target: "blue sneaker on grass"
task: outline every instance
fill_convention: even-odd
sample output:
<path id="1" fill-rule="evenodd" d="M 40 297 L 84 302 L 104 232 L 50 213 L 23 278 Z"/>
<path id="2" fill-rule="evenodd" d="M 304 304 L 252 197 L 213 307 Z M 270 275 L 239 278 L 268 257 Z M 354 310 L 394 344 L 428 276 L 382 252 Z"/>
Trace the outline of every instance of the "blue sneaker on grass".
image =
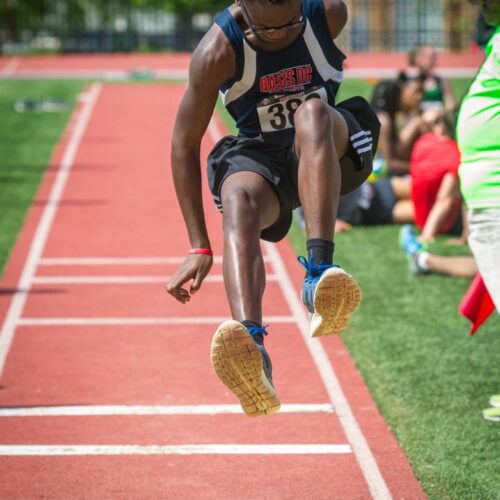
<path id="1" fill-rule="evenodd" d="M 349 318 L 358 306 L 361 300 L 361 291 L 355 280 L 345 271 L 336 265 L 322 265 L 316 266 L 301 255 L 298 260 L 306 270 L 306 276 L 303 283 L 302 292 L 302 301 L 311 314 L 311 337 L 317 337 L 341 333 L 346 329 Z"/>
<path id="2" fill-rule="evenodd" d="M 280 402 L 273 385 L 272 376 L 272 366 L 270 358 L 263 344 L 263 336 L 268 334 L 264 328 L 252 327 L 248 329 L 242 324 L 232 319 L 221 324 L 213 338 L 211 348 L 211 362 L 217 376 L 239 399 L 243 410 L 249 416 L 256 417 L 270 414 L 280 409 Z"/>
<path id="3" fill-rule="evenodd" d="M 418 241 L 413 226 L 409 224 L 404 224 L 399 231 L 399 243 L 406 255 L 410 272 L 414 275 L 420 275 L 429 272 L 421 267 L 419 264 L 419 258 L 422 252 L 426 250 L 423 244 Z"/>

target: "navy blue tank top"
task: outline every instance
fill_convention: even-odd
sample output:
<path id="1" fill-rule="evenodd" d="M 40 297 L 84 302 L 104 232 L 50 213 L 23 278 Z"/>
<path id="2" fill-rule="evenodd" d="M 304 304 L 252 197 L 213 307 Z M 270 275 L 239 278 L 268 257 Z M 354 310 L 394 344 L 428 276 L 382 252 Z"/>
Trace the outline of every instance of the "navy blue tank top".
<path id="1" fill-rule="evenodd" d="M 268 51 L 256 48 L 247 39 L 238 23 L 227 8 L 215 19 L 215 23 L 221 28 L 234 49 L 236 57 L 236 74 L 225 82 L 220 89 L 221 97 L 228 111 L 235 120 L 241 134 L 252 137 L 262 134 L 274 133 L 293 128 L 293 115 L 298 106 L 308 98 L 315 97 L 333 105 L 339 85 L 343 78 L 342 66 L 345 56 L 337 47 L 333 41 L 328 28 L 324 9 L 323 0 L 302 0 L 305 25 L 301 34 L 291 45 L 276 51 Z"/>

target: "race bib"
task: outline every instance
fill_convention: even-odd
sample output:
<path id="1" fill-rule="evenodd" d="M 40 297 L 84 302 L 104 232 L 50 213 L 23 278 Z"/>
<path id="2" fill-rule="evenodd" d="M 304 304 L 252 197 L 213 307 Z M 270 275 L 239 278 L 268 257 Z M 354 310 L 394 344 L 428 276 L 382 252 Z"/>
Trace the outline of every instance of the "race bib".
<path id="1" fill-rule="evenodd" d="M 295 94 L 274 96 L 264 99 L 257 107 L 258 114 L 262 133 L 273 132 L 295 127 L 294 126 L 294 114 L 298 107 L 307 100 L 313 98 L 320 98 L 323 102 L 328 103 L 328 96 L 325 87 L 319 87 L 314 89 L 310 89 L 306 91 Z"/>

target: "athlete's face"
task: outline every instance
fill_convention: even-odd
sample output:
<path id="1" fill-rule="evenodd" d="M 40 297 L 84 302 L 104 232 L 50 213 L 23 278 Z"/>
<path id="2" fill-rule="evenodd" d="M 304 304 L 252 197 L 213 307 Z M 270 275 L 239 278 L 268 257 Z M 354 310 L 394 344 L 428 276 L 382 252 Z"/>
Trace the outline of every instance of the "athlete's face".
<path id="1" fill-rule="evenodd" d="M 281 41 L 291 33 L 294 33 L 302 27 L 304 22 L 301 0 L 289 0 L 279 4 L 271 4 L 257 0 L 238 0 L 238 4 L 241 8 L 244 19 L 253 35 L 260 40 L 266 42 Z"/>
<path id="2" fill-rule="evenodd" d="M 481 6 L 483 15 L 485 20 L 489 25 L 493 26 L 497 26 L 500 22 L 500 0 L 469 0 L 472 4 Z"/>

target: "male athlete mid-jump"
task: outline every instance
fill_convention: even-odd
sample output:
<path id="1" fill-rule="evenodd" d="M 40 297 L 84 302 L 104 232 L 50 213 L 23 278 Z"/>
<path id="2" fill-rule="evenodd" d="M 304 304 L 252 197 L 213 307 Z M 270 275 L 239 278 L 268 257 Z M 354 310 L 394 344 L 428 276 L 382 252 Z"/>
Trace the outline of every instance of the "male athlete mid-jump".
<path id="1" fill-rule="evenodd" d="M 379 131 L 378 119 L 364 99 L 355 98 L 336 104 L 335 97 L 343 76 L 342 66 L 345 56 L 333 42 L 347 22 L 347 10 L 342 0 L 238 0 L 220 14 L 193 54 L 189 74 L 189 83 L 178 112 L 172 143 L 172 164 L 174 183 L 192 248 L 167 285 L 167 291 L 184 304 L 198 290 L 212 265 L 212 255 L 202 204 L 200 161 L 200 143 L 210 121 L 219 92 L 226 107 L 236 122 L 240 135 L 224 137 L 216 144 L 208 158 L 208 178 L 214 202 L 223 214 L 224 243 L 223 272 L 226 291 L 233 319 L 222 324 L 215 333 L 212 344 L 212 364 L 220 380 L 236 394 L 246 414 L 253 416 L 265 415 L 279 410 L 280 402 L 273 385 L 270 360 L 263 343 L 266 330 L 262 321 L 262 299 L 265 286 L 265 271 L 259 240 L 280 241 L 290 229 L 293 208 L 303 205 L 308 256 L 298 258 L 306 269 L 301 299 L 311 314 L 311 335 L 318 336 L 337 334 L 345 329 L 349 318 L 360 302 L 361 292 L 353 278 L 333 263 L 335 219 L 340 195 L 357 188 L 370 174 Z M 183 285 L 192 280 L 189 289 Z"/>

